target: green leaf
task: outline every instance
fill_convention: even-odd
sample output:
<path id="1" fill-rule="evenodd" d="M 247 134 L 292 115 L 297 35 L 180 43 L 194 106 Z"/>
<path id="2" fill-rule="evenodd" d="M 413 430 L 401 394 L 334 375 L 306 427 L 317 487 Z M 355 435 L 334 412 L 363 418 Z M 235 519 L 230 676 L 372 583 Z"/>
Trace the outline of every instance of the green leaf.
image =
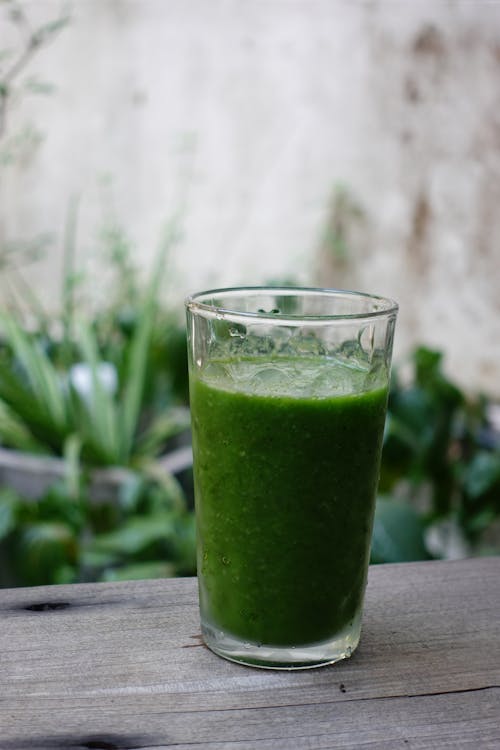
<path id="1" fill-rule="evenodd" d="M 484 451 L 480 451 L 474 457 L 465 470 L 463 479 L 466 492 L 471 498 L 476 499 L 485 494 L 497 486 L 500 486 L 500 456 L 495 453 Z"/>
<path id="2" fill-rule="evenodd" d="M 196 525 L 194 512 L 187 512 L 176 520 L 176 531 L 174 539 L 173 550 L 174 556 L 177 563 L 177 570 L 180 575 L 196 575 Z"/>
<path id="3" fill-rule="evenodd" d="M 413 358 L 415 363 L 416 379 L 418 383 L 422 384 L 436 377 L 440 372 L 443 356 L 442 352 L 430 349 L 426 347 L 421 346 L 416 348 L 413 354 Z"/>
<path id="4" fill-rule="evenodd" d="M 172 408 L 164 413 L 157 415 L 150 424 L 138 438 L 134 452 L 135 456 L 155 456 L 164 448 L 166 441 L 188 429 L 190 425 L 190 417 L 188 409 L 178 409 Z"/>
<path id="5" fill-rule="evenodd" d="M 170 472 L 166 471 L 158 461 L 148 461 L 142 463 L 141 469 L 144 476 L 156 483 L 162 495 L 161 502 L 161 507 L 175 508 L 179 511 L 183 512 L 186 507 L 186 499 L 182 488 L 179 481 Z"/>
<path id="6" fill-rule="evenodd" d="M 94 411 L 90 409 L 87 401 L 81 397 L 71 384 L 69 388 L 70 397 L 69 402 L 70 421 L 81 440 L 81 458 L 83 462 L 96 466 L 108 466 L 117 464 L 116 456 L 110 450 L 109 446 L 105 441 L 102 434 L 99 429 L 99 424 L 94 417 Z"/>
<path id="7" fill-rule="evenodd" d="M 414 446 L 428 443 L 433 434 L 433 404 L 430 395 L 418 386 L 412 386 L 402 390 L 392 396 L 389 405 L 389 410 L 394 419 L 401 425 L 404 425 L 406 435 L 413 435 L 412 441 Z"/>
<path id="8" fill-rule="evenodd" d="M 410 506 L 394 500 L 380 497 L 377 500 L 372 540 L 371 557 L 371 563 L 405 562 L 429 559 L 429 555 L 424 545 L 423 525 L 416 511 Z"/>
<path id="9" fill-rule="evenodd" d="M 414 351 L 415 373 L 416 384 L 428 391 L 433 393 L 439 400 L 444 407 L 445 404 L 448 408 L 456 406 L 464 402 L 464 395 L 457 386 L 445 377 L 441 370 L 441 365 L 443 356 L 441 352 L 431 350 L 425 347 L 419 347 Z"/>
<path id="10" fill-rule="evenodd" d="M 65 462 L 64 466 L 65 470 L 65 481 L 69 496 L 74 499 L 79 498 L 81 491 L 81 474 L 80 459 L 82 444 L 80 437 L 76 434 L 72 434 L 66 440 L 64 446 L 64 456 Z"/>
<path id="11" fill-rule="evenodd" d="M 121 432 L 117 406 L 112 396 L 104 386 L 99 376 L 99 357 L 97 340 L 93 331 L 87 324 L 82 324 L 80 328 L 79 345 L 91 373 L 92 387 L 88 400 L 74 393 L 75 400 L 79 404 L 80 414 L 83 419 L 84 434 L 90 444 L 96 447 L 106 459 L 109 464 L 121 464 L 124 457 L 121 450 Z"/>
<path id="12" fill-rule="evenodd" d="M 38 454 L 43 454 L 48 452 L 46 446 L 39 440 L 37 440 L 20 417 L 4 401 L 0 400 L 0 442 L 9 447 L 20 451 Z"/>
<path id="13" fill-rule="evenodd" d="M 78 571 L 76 566 L 68 564 L 63 564 L 55 570 L 52 578 L 55 585 L 59 585 L 70 584 L 79 582 Z"/>
<path id="14" fill-rule="evenodd" d="M 419 453 L 420 447 L 417 435 L 406 423 L 391 413 L 387 413 L 385 428 L 379 488 L 381 492 L 388 491 L 403 476 L 411 473 L 412 465 Z"/>
<path id="15" fill-rule="evenodd" d="M 3 488 L 0 492 L 0 540 L 6 537 L 15 529 L 16 523 L 16 515 L 20 500 L 14 491 L 8 488 Z"/>
<path id="16" fill-rule="evenodd" d="M 72 530 L 65 523 L 53 522 L 44 522 L 27 525 L 22 529 L 17 550 L 17 564 L 26 585 L 37 585 L 54 583 L 57 578 L 57 571 L 61 567 L 75 562 L 77 554 L 77 541 Z"/>
<path id="17" fill-rule="evenodd" d="M 131 473 L 129 477 L 119 488 L 119 503 L 121 508 L 126 512 L 130 513 L 136 511 L 141 497 L 144 492 L 147 485 L 145 478 L 138 473 Z"/>
<path id="18" fill-rule="evenodd" d="M 96 580 L 97 571 L 103 570 L 118 565 L 120 561 L 120 556 L 116 554 L 103 551 L 96 549 L 92 546 L 93 542 L 90 542 L 89 546 L 84 546 L 81 552 L 80 559 L 80 563 L 83 569 L 89 573 L 92 580 Z"/>
<path id="19" fill-rule="evenodd" d="M 492 508 L 487 508 L 473 515 L 470 519 L 466 519 L 462 522 L 468 533 L 473 536 L 482 533 L 493 525 L 497 517 L 496 511 Z"/>
<path id="20" fill-rule="evenodd" d="M 147 356 L 150 345 L 158 303 L 158 294 L 163 278 L 167 253 L 176 239 L 176 226 L 174 223 L 172 230 L 166 238 L 159 252 L 153 267 L 148 287 L 141 311 L 131 341 L 124 383 L 122 406 L 122 454 L 128 458 L 132 452 L 135 437 L 137 432 L 146 379 Z"/>
<path id="21" fill-rule="evenodd" d="M 139 320 L 133 335 L 130 347 L 126 379 L 124 389 L 122 407 L 122 437 L 123 453 L 127 458 L 131 454 L 135 436 L 137 432 L 144 390 L 146 374 L 147 353 L 151 338 L 155 311 L 153 300 L 149 298 L 140 313 Z"/>
<path id="22" fill-rule="evenodd" d="M 11 412 L 19 417 L 32 435 L 36 442 L 46 446 L 55 453 L 60 454 L 62 446 L 66 433 L 66 427 L 55 423 L 45 407 L 45 404 L 38 399 L 29 386 L 13 373 L 11 365 L 0 361 L 0 397 L 8 406 Z"/>
<path id="23" fill-rule="evenodd" d="M 84 501 L 80 498 L 69 495 L 66 481 L 60 480 L 51 485 L 37 502 L 29 503 L 23 503 L 20 511 L 25 522 L 36 524 L 43 522 L 52 523 L 61 523 L 69 529 L 76 533 L 82 529 L 86 521 L 86 507 Z"/>
<path id="24" fill-rule="evenodd" d="M 63 310 L 62 309 L 63 339 L 61 348 L 63 361 L 67 368 L 71 364 L 72 342 L 74 323 L 75 299 L 75 291 L 79 277 L 75 270 L 76 240 L 79 203 L 78 197 L 73 196 L 69 202 L 66 219 L 64 237 L 62 287 L 61 293 Z"/>
<path id="25" fill-rule="evenodd" d="M 70 23 L 70 14 L 67 12 L 59 17 L 41 26 L 33 35 L 33 44 L 36 46 L 46 43 L 49 39 Z"/>
<path id="26" fill-rule="evenodd" d="M 9 341 L 17 358 L 22 366 L 34 396 L 38 403 L 52 423 L 54 427 L 64 433 L 67 428 L 67 411 L 65 395 L 61 385 L 59 376 L 53 365 L 34 339 L 24 332 L 10 317 L 4 315 L 0 318 Z"/>
<path id="27" fill-rule="evenodd" d="M 173 536 L 175 519 L 175 514 L 166 512 L 145 517 L 134 516 L 125 521 L 123 525 L 117 529 L 105 534 L 96 535 L 90 549 L 111 554 L 126 556 L 136 555 L 149 546 L 159 541 L 162 542 Z"/>

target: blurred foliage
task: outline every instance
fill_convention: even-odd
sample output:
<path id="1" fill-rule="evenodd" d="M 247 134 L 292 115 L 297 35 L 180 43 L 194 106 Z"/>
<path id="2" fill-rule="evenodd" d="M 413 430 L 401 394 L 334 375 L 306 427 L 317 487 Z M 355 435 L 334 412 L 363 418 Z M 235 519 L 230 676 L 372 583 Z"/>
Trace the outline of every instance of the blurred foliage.
<path id="1" fill-rule="evenodd" d="M 177 236 L 176 222 L 171 222 L 147 280 L 133 259 L 130 244 L 121 230 L 112 225 L 102 230 L 98 286 L 90 274 L 75 265 L 79 200 L 72 197 L 67 213 L 64 237 L 60 314 L 47 313 L 34 285 L 27 282 L 23 268 L 39 259 L 54 242 L 52 235 L 12 240 L 0 239 L 3 309 L 0 313 L 0 446 L 22 452 L 59 457 L 63 460 L 61 478 L 34 500 L 23 497 L 12 487 L 0 488 L 0 585 L 25 585 L 194 573 L 194 516 L 179 481 L 165 471 L 158 460 L 188 427 L 187 347 L 184 326 L 173 312 L 160 303 L 160 291 L 165 285 L 168 253 Z M 0 49 L 0 168 L 26 164 L 44 137 L 37 124 L 29 122 L 10 133 L 11 113 L 26 97 L 52 94 L 55 87 L 32 70 L 32 63 L 70 22 L 69 3 L 61 0 L 55 14 L 38 24 L 33 21 L 31 5 L 15 0 L 1 0 L 0 23 L 13 25 L 12 47 Z M 95 502 L 95 470 L 121 466 L 123 480 L 108 483 L 108 500 Z"/>
<path id="2" fill-rule="evenodd" d="M 109 279 L 103 302 L 87 319 L 79 314 L 90 279 L 73 269 L 75 217 L 70 210 L 65 246 L 61 316 L 47 316 L 33 294 L 25 299 L 25 306 L 6 309 L 0 315 L 0 444 L 8 449 L 63 458 L 65 469 L 63 477 L 34 501 L 27 500 L 10 488 L 0 489 L 0 585 L 21 585 L 191 574 L 195 571 L 194 515 L 181 486 L 157 461 L 189 427 L 186 335 L 184 326 L 158 299 L 168 266 L 168 252 L 177 237 L 176 224 L 172 223 L 153 265 L 149 278 L 144 281 L 131 259 L 132 250 L 120 231 L 107 231 L 105 239 Z M 128 479 L 110 490 L 108 501 L 96 503 L 91 489 L 95 468 L 118 467 L 126 469 Z"/>
<path id="3" fill-rule="evenodd" d="M 169 237 L 160 250 L 145 288 L 125 284 L 129 269 L 125 258 L 113 259 L 122 283 L 112 285 L 120 291 L 90 322 L 75 315 L 76 305 L 71 294 L 65 288 L 63 309 L 60 320 L 49 320 L 37 314 L 38 307 L 32 307 L 31 315 L 23 322 L 17 313 L 7 312 L 0 315 L 0 440 L 6 447 L 64 456 L 70 444 L 76 446 L 83 463 L 92 466 L 138 466 L 161 453 L 167 440 L 188 426 L 187 412 L 173 408 L 187 400 L 187 351 L 184 328 L 169 315 L 162 311 L 158 297 L 166 263 L 166 254 L 173 238 Z"/>
<path id="4" fill-rule="evenodd" d="M 166 485 L 139 474 L 131 474 L 130 479 L 122 484 L 116 498 L 106 503 L 94 503 L 88 492 L 88 483 L 83 482 L 77 496 L 73 496 L 64 480 L 55 484 L 37 501 L 28 502 L 10 488 L 0 489 L 0 586 L 53 584 L 193 574 L 195 570 L 195 539 L 194 516 L 179 499 L 182 495 L 181 488 L 175 493 Z"/>
<path id="5" fill-rule="evenodd" d="M 371 558 L 371 563 L 394 562 L 403 562 L 428 559 L 429 555 L 424 542 L 424 525 L 418 513 L 409 505 L 393 499 L 388 499 L 381 496 L 377 500 L 377 504 L 372 537 Z"/>
<path id="6" fill-rule="evenodd" d="M 393 372 L 384 443 L 379 490 L 381 494 L 376 512 L 372 553 L 372 562 L 384 562 L 434 557 L 457 557 L 466 554 L 483 554 L 500 553 L 500 536 L 496 539 L 489 534 L 493 523 L 500 518 L 500 434 L 491 421 L 492 405 L 484 395 L 469 399 L 442 371 L 442 353 L 419 346 L 412 355 L 410 383 L 404 384 L 399 372 Z"/>

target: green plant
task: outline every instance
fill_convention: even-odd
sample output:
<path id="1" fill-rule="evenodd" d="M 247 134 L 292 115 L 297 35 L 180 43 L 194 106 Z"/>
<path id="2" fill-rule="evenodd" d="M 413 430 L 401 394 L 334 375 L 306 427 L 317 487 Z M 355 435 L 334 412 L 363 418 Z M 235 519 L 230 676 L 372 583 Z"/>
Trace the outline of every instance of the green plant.
<path id="1" fill-rule="evenodd" d="M 380 491 L 383 498 L 376 513 L 373 560 L 390 561 L 395 555 L 381 541 L 385 533 L 394 540 L 394 529 L 400 529 L 397 545 L 400 559 L 408 559 L 408 553 L 417 559 L 433 553 L 438 556 L 454 555 L 446 540 L 446 535 L 460 545 L 460 549 L 476 554 L 500 551 L 500 540 L 497 547 L 485 542 L 485 533 L 500 516 L 500 435 L 496 433 L 489 419 L 490 403 L 484 396 L 469 398 L 442 372 L 442 354 L 420 346 L 411 356 L 412 380 L 406 386 L 397 372 L 393 376 L 389 402 L 380 480 Z M 401 521 L 396 523 L 396 514 Z"/>
<path id="2" fill-rule="evenodd" d="M 0 555 L 6 583 L 29 584 L 193 572 L 193 517 L 179 482 L 162 469 L 157 459 L 187 426 L 187 350 L 184 329 L 173 312 L 160 303 L 160 289 L 166 277 L 168 251 L 177 238 L 176 222 L 172 222 L 146 283 L 133 261 L 130 244 L 121 229 L 108 224 L 103 232 L 100 263 L 108 278 L 99 301 L 87 272 L 76 265 L 79 200 L 75 196 L 69 200 L 64 238 L 60 313 L 48 313 L 33 287 L 25 281 L 23 266 L 39 259 L 52 240 L 47 236 L 9 242 L 0 237 L 0 264 L 4 293 L 0 321 L 0 444 L 9 449 L 63 458 L 65 476 L 32 502 L 7 487 L 0 490 Z M 0 0 L 3 12 L 0 20 L 12 23 L 18 33 L 15 49 L 0 49 L 0 167 L 7 168 L 26 159 L 44 138 L 34 123 L 9 133 L 10 113 L 26 95 L 51 93 L 53 87 L 35 75 L 24 75 L 35 56 L 70 22 L 66 3 L 62 3 L 58 14 L 35 28 L 28 8 L 16 0 Z M 94 502 L 93 478 L 99 468 L 120 466 L 120 490 L 112 489 L 109 501 Z"/>
<path id="3" fill-rule="evenodd" d="M 179 483 L 156 462 L 174 437 L 188 428 L 186 343 L 184 329 L 160 303 L 159 294 L 167 267 L 167 255 L 178 234 L 173 222 L 144 286 L 132 270 L 130 247 L 118 231 L 107 238 L 111 270 L 106 305 L 93 310 L 91 320 L 77 314 L 85 288 L 86 276 L 75 273 L 73 259 L 76 216 L 70 213 L 66 242 L 61 316 L 49 318 L 35 301 L 27 311 L 4 311 L 0 317 L 0 444 L 25 452 L 61 456 L 65 461 L 66 477 L 41 495 L 37 502 L 28 502 L 10 488 L 0 495 L 0 548 L 8 583 L 30 584 L 188 573 L 194 572 L 194 520 Z M 92 500 L 91 479 L 96 467 L 126 467 L 128 472 L 116 498 L 97 504 Z"/>
<path id="4" fill-rule="evenodd" d="M 131 473 L 127 481 L 122 483 L 117 501 L 95 504 L 89 494 L 89 483 L 84 479 L 80 481 L 76 495 L 65 480 L 56 483 L 36 502 L 28 502 L 10 488 L 0 489 L 0 586 L 49 584 L 193 574 L 195 570 L 194 549 L 194 516 L 184 505 L 181 491 L 172 479 L 168 482 L 156 481 L 138 473 Z"/>
<path id="5" fill-rule="evenodd" d="M 30 443 L 33 450 L 50 452 L 62 456 L 69 440 L 77 441 L 83 461 L 90 465 L 137 465 L 159 453 L 168 438 L 187 426 L 186 416 L 170 411 L 167 416 L 159 410 L 142 408 L 147 397 L 148 363 L 158 355 L 154 346 L 158 298 L 167 247 L 165 244 L 153 268 L 148 286 L 137 309 L 133 330 L 117 345 L 110 330 L 108 342 L 100 342 L 98 328 L 83 321 L 69 326 L 66 319 L 61 342 L 48 343 L 46 330 L 29 333 L 9 314 L 0 316 L 0 324 L 4 340 L 0 355 L 0 401 L 4 419 L 0 423 L 0 440 L 13 448 L 24 448 Z M 106 358 L 114 345 L 114 362 Z M 68 330 L 76 330 L 74 339 L 67 338 Z M 105 383 L 105 374 L 111 377 L 111 383 Z M 57 358 L 64 360 L 58 367 Z"/>

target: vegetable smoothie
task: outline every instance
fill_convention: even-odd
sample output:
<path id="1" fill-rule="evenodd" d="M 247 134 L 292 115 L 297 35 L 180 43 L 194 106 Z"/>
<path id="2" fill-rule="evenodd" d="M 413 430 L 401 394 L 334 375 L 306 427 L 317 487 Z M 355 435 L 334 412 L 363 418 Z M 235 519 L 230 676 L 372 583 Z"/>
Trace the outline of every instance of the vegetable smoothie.
<path id="1" fill-rule="evenodd" d="M 365 586 L 387 399 L 387 374 L 383 368 L 378 376 L 326 357 L 261 359 L 257 357 L 215 361 L 190 378 L 198 539 L 198 574 L 203 622 L 250 643 L 283 646 L 314 644 L 330 639 L 347 628 L 360 613 Z"/>

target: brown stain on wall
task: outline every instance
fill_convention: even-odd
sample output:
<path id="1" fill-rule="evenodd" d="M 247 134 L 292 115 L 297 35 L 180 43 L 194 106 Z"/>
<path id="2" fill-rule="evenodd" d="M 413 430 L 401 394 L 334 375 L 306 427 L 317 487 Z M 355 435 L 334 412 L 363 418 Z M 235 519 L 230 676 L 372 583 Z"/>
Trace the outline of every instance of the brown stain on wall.
<path id="1" fill-rule="evenodd" d="M 412 45 L 413 52 L 417 55 L 427 56 L 431 56 L 435 58 L 442 58 L 446 53 L 446 47 L 443 34 L 434 24 L 425 24 L 417 33 L 414 38 Z"/>
<path id="2" fill-rule="evenodd" d="M 407 101 L 416 104 L 420 100 L 421 96 L 418 84 L 413 75 L 408 74 L 404 81 L 404 95 Z"/>
<path id="3" fill-rule="evenodd" d="M 408 100 L 415 103 L 420 99 L 425 98 L 425 91 L 430 87 L 442 84 L 448 62 L 449 50 L 443 33 L 435 24 L 425 24 L 417 31 L 412 40 L 410 47 L 410 73 L 408 77 L 412 83 L 406 83 L 405 95 Z"/>
<path id="4" fill-rule="evenodd" d="M 409 261 L 414 272 L 420 276 L 425 276 L 429 267 L 429 257 L 428 253 L 429 245 L 429 227 L 432 217 L 432 211 L 427 197 L 424 192 L 420 192 L 415 202 L 414 207 L 407 246 L 407 252 L 409 257 Z"/>

